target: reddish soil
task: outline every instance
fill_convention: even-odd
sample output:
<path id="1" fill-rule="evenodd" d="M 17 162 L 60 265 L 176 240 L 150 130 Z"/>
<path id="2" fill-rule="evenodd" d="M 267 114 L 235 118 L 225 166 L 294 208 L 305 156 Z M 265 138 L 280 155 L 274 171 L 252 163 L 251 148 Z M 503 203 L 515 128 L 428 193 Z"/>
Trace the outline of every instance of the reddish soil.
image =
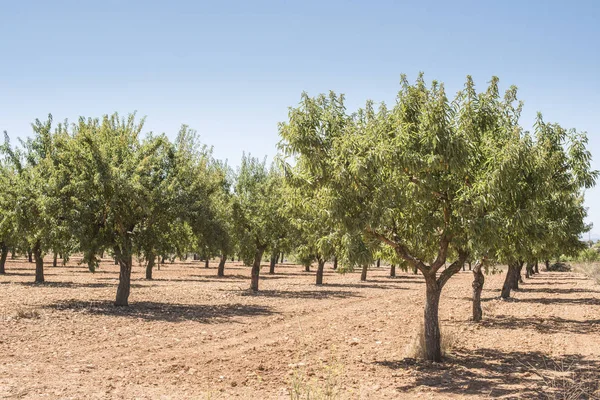
<path id="1" fill-rule="evenodd" d="M 34 264 L 8 260 L 6 275 L 0 277 L 0 398 L 93 399 L 217 399 L 237 397 L 247 399 L 283 399 L 312 390 L 313 398 L 325 398 L 322 392 L 329 388 L 333 398 L 371 399 L 422 398 L 539 398 L 553 386 L 539 376 L 561 368 L 600 371 L 600 287 L 579 273 L 543 273 L 527 280 L 511 302 L 497 300 L 504 275 L 487 276 L 483 294 L 484 323 L 470 323 L 471 272 L 462 272 L 450 280 L 443 293 L 440 314 L 443 330 L 456 341 L 446 363 L 438 365 L 418 362 L 409 357 L 422 319 L 424 290 L 422 277 L 406 273 L 390 279 L 388 267 L 371 268 L 367 282 L 361 283 L 357 272 L 343 275 L 332 272 L 328 265 L 323 287 L 314 286 L 314 273 L 303 272 L 303 267 L 288 264 L 278 267 L 274 276 L 263 266 L 259 295 L 247 293 L 250 269 L 235 263 L 227 263 L 225 279 L 216 277 L 216 261 L 206 270 L 201 262 L 165 264 L 152 281 L 144 281 L 144 267 L 134 267 L 129 308 L 116 308 L 112 305 L 118 280 L 118 269 L 106 259 L 94 275 L 73 262 L 68 267 L 46 268 L 47 284 L 34 285 Z"/>

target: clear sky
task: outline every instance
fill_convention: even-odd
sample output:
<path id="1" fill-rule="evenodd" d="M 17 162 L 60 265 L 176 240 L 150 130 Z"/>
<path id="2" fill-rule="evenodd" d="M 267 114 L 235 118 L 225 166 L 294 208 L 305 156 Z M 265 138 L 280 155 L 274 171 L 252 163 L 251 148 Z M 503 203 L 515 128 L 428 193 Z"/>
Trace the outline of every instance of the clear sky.
<path id="1" fill-rule="evenodd" d="M 298 103 L 302 90 L 314 94 L 331 90 L 345 93 L 351 109 L 362 105 L 367 98 L 393 103 L 401 72 L 413 79 L 423 70 L 427 78 L 444 82 L 449 93 L 462 87 L 466 74 L 472 75 L 481 90 L 493 75 L 499 76 L 504 87 L 516 84 L 525 103 L 522 123 L 529 128 L 537 111 L 543 112 L 545 119 L 588 132 L 596 170 L 600 165 L 600 1 L 531 1 L 282 1 L 136 1 L 132 0 L 72 1 L 0 0 L 0 130 L 7 130 L 12 138 L 31 134 L 30 123 L 52 112 L 55 120 L 136 111 L 147 118 L 147 129 L 174 137 L 182 122 L 199 131 L 204 143 L 214 146 L 214 154 L 235 166 L 244 151 L 256 156 L 274 156 L 278 139 L 276 123 L 286 119 L 287 107 Z M 600 238 L 600 187 L 588 192 L 589 221 L 595 224 L 592 237 Z"/>

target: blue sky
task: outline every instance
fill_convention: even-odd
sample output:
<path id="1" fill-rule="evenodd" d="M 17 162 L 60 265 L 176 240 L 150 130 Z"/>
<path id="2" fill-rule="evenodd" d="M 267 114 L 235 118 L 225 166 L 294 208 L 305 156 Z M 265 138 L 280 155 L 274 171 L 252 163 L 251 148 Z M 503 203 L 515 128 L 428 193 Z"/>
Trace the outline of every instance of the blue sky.
<path id="1" fill-rule="evenodd" d="M 522 125 L 530 127 L 537 111 L 543 112 L 545 119 L 588 132 L 595 168 L 600 169 L 600 1 L 315 1 L 65 1 L 0 1 L 0 128 L 14 138 L 31 134 L 29 123 L 50 113 L 58 120 L 136 110 L 147 117 L 147 130 L 175 135 L 182 122 L 198 130 L 204 143 L 214 146 L 214 154 L 236 166 L 244 150 L 256 156 L 273 156 L 278 139 L 277 122 L 285 120 L 288 106 L 297 104 L 302 90 L 314 94 L 331 90 L 345 93 L 351 109 L 362 105 L 367 98 L 393 103 L 401 72 L 413 78 L 422 70 L 428 79 L 441 80 L 452 94 L 463 85 L 466 74 L 472 75 L 481 90 L 493 75 L 499 76 L 504 87 L 516 84 L 525 103 Z M 600 188 L 588 192 L 589 221 L 595 223 L 592 237 L 600 238 Z"/>

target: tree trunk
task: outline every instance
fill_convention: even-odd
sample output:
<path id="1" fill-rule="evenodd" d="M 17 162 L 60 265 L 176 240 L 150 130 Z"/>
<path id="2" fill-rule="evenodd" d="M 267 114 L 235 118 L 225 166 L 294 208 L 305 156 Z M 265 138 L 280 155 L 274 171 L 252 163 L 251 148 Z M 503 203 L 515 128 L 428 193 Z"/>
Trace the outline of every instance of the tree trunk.
<path id="1" fill-rule="evenodd" d="M 368 264 L 365 263 L 362 267 L 361 276 L 360 280 L 362 281 L 366 281 L 367 277 Z"/>
<path id="2" fill-rule="evenodd" d="M 472 266 L 471 261 L 468 262 L 469 270 L 470 271 L 472 271 Z"/>
<path id="3" fill-rule="evenodd" d="M 44 276 L 44 271 L 43 258 L 40 241 L 37 241 L 33 249 L 33 255 L 35 259 L 36 268 L 35 277 L 35 283 L 42 283 L 45 281 Z"/>
<path id="4" fill-rule="evenodd" d="M 322 285 L 323 283 L 323 277 L 324 271 L 325 259 L 318 259 L 318 267 L 316 275 L 316 284 L 318 285 Z"/>
<path id="5" fill-rule="evenodd" d="M 550 267 L 550 262 L 549 260 L 545 260 L 545 266 L 547 271 L 549 271 Z"/>
<path id="6" fill-rule="evenodd" d="M 526 278 L 531 278 L 534 274 L 534 263 L 528 262 L 527 261 L 526 268 Z"/>
<path id="7" fill-rule="evenodd" d="M 274 274 L 275 272 L 275 267 L 277 262 L 278 256 L 277 252 L 271 255 L 269 270 L 269 274 Z"/>
<path id="8" fill-rule="evenodd" d="M 116 257 L 115 255 L 114 261 L 114 265 L 119 265 L 119 262 L 117 258 Z"/>
<path id="9" fill-rule="evenodd" d="M 517 276 L 516 285 L 514 289 L 518 289 L 518 285 L 519 283 L 523 283 L 522 275 L 522 271 L 524 264 L 523 260 L 522 262 L 521 260 L 518 265 L 518 271 Z"/>
<path id="10" fill-rule="evenodd" d="M 390 271 L 390 277 L 395 277 L 396 275 L 396 266 L 395 264 L 391 264 Z"/>
<path id="11" fill-rule="evenodd" d="M 53 267 L 57 267 L 57 262 L 58 256 L 56 252 L 54 252 L 53 257 Z"/>
<path id="12" fill-rule="evenodd" d="M 305 267 L 305 272 L 310 272 L 310 268 L 311 266 L 310 264 L 306 264 Z"/>
<path id="13" fill-rule="evenodd" d="M 30 249 L 27 250 L 28 258 L 28 262 L 31 263 L 33 262 L 33 259 L 32 250 Z"/>
<path id="14" fill-rule="evenodd" d="M 284 254 L 282 251 L 280 255 L 280 261 L 278 262 L 283 263 L 284 261 Z"/>
<path id="15" fill-rule="evenodd" d="M 5 265 L 8 254 L 8 249 L 5 243 L 4 242 L 0 242 L 0 252 L 1 250 L 0 257 L 0 274 L 5 274 Z"/>
<path id="16" fill-rule="evenodd" d="M 334 256 L 333 263 L 333 270 L 337 270 L 338 266 L 338 261 L 337 257 Z"/>
<path id="17" fill-rule="evenodd" d="M 379 268 L 380 266 L 381 259 L 379 257 L 376 262 L 376 267 Z"/>
<path id="18" fill-rule="evenodd" d="M 538 262 L 536 259 L 534 266 L 534 270 L 535 274 L 539 274 L 539 269 Z"/>
<path id="19" fill-rule="evenodd" d="M 126 239 L 124 248 L 122 250 L 118 247 L 115 248 L 115 253 L 120 267 L 119 282 L 116 298 L 115 306 L 128 306 L 128 299 L 130 292 L 130 286 L 132 266 L 132 256 L 130 240 Z"/>
<path id="20" fill-rule="evenodd" d="M 513 262 L 508 264 L 508 269 L 505 280 L 502 290 L 501 294 L 501 298 L 505 299 L 510 297 L 510 290 L 518 288 L 518 262 Z"/>
<path id="21" fill-rule="evenodd" d="M 473 292 L 472 306 L 473 310 L 473 321 L 477 322 L 481 321 L 482 317 L 481 296 L 482 290 L 484 285 L 485 279 L 484 275 L 481 270 L 482 270 L 483 262 L 477 262 L 472 270 L 473 274 L 473 280 L 472 284 Z"/>
<path id="22" fill-rule="evenodd" d="M 222 277 L 224 276 L 225 263 L 226 263 L 227 256 L 224 252 L 221 256 L 218 266 L 217 276 Z"/>
<path id="23" fill-rule="evenodd" d="M 205 268 L 209 268 L 209 259 L 208 256 L 205 260 Z"/>
<path id="24" fill-rule="evenodd" d="M 150 253 L 147 256 L 146 275 L 146 279 L 148 280 L 152 280 L 153 278 L 153 269 L 155 262 L 155 258 L 154 254 Z"/>
<path id="25" fill-rule="evenodd" d="M 11 251 L 11 260 L 17 259 L 16 258 L 16 252 L 14 248 L 12 248 Z"/>
<path id="26" fill-rule="evenodd" d="M 425 275 L 426 281 L 426 300 L 424 314 L 424 336 L 426 359 L 430 361 L 441 362 L 442 355 L 441 350 L 439 322 L 438 312 L 439 308 L 439 302 L 441 290 L 437 282 L 435 274 Z"/>
<path id="27" fill-rule="evenodd" d="M 251 284 L 250 289 L 255 292 L 259 290 L 259 282 L 260 266 L 264 250 L 265 249 L 257 249 L 255 254 L 254 261 L 252 266 L 251 275 Z"/>
<path id="28" fill-rule="evenodd" d="M 416 274 L 414 275 L 418 274 L 418 270 L 417 267 L 413 267 L 413 274 Z"/>

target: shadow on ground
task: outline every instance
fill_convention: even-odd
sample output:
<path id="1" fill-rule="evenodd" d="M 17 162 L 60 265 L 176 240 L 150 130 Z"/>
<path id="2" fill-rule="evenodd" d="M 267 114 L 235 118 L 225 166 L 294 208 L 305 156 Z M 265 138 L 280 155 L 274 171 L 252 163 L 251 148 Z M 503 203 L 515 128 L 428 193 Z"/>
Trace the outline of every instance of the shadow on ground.
<path id="1" fill-rule="evenodd" d="M 117 307 L 110 301 L 86 301 L 70 300 L 59 302 L 49 305 L 43 308 L 61 311 L 74 311 L 97 315 L 136 318 L 151 321 L 179 322 L 192 321 L 206 323 L 220 323 L 235 317 L 262 316 L 274 314 L 270 307 L 242 304 L 196 305 L 150 302 L 138 302 L 132 303 L 127 307 Z"/>
<path id="2" fill-rule="evenodd" d="M 375 361 L 374 364 L 394 370 L 408 370 L 415 378 L 414 383 L 396 388 L 402 392 L 408 392 L 417 387 L 427 387 L 438 393 L 462 395 L 471 395 L 483 398 L 493 398 L 500 397 L 526 399 L 552 398 L 585 399 L 594 398 L 589 395 L 599 388 L 600 376 L 600 361 L 585 361 L 581 355 L 568 355 L 552 359 L 539 352 L 502 352 L 496 349 L 481 349 L 473 351 L 457 351 L 446 359 L 443 364 L 435 364 L 409 359 L 394 361 Z M 579 390 L 581 395 L 573 397 Z M 566 379 L 571 377 L 575 380 Z"/>
<path id="3" fill-rule="evenodd" d="M 107 278 L 115 282 L 113 283 L 104 282 L 94 283 L 63 282 L 57 282 L 47 281 L 42 283 L 28 282 L 0 282 L 0 284 L 12 284 L 16 285 L 37 287 L 60 288 L 78 289 L 79 288 L 109 288 L 114 287 L 115 289 L 118 285 L 118 280 L 110 278 Z M 131 288 L 140 288 L 157 286 L 156 284 L 152 284 L 148 283 L 142 284 L 131 283 Z"/>
<path id="4" fill-rule="evenodd" d="M 257 292 L 253 292 L 249 290 L 243 291 L 244 292 L 233 291 L 243 296 L 266 297 L 271 297 L 295 299 L 315 299 L 338 298 L 362 297 L 361 295 L 351 291 L 333 290 L 327 290 L 327 285 L 323 285 L 323 290 L 300 290 L 296 291 L 292 290 L 261 290 Z"/>
<path id="5" fill-rule="evenodd" d="M 511 316 L 501 315 L 484 317 L 484 320 L 480 322 L 480 325 L 487 328 L 504 329 L 512 330 L 517 329 L 527 329 L 536 330 L 542 333 L 547 334 L 566 332 L 581 334 L 589 334 L 598 332 L 600 320 L 583 320 L 585 321 L 566 319 L 552 316 L 545 318 L 533 317 L 519 318 Z"/>

